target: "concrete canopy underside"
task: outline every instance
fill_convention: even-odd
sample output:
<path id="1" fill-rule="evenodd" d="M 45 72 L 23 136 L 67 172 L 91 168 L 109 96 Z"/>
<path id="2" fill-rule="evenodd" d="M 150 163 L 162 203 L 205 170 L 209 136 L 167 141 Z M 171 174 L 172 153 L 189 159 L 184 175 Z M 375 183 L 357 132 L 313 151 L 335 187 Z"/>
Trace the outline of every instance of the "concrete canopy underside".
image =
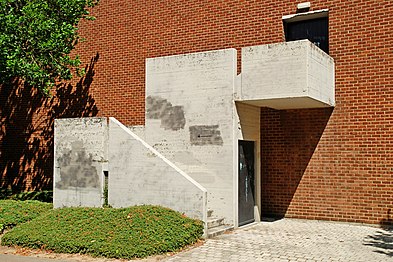
<path id="1" fill-rule="evenodd" d="M 295 109 L 314 108 L 318 108 L 331 107 L 331 106 L 316 99 L 309 97 L 288 97 L 286 98 L 275 98 L 269 99 L 247 100 L 242 100 L 243 103 L 255 106 L 262 107 L 267 107 L 279 110 Z"/>

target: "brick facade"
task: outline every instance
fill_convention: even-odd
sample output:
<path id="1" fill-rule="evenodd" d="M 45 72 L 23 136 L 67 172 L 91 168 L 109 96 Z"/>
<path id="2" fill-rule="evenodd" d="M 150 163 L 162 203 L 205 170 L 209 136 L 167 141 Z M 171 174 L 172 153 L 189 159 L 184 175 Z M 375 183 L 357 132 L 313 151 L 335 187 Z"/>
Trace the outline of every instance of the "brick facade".
<path id="1" fill-rule="evenodd" d="M 392 222 L 387 215 L 393 207 L 393 34 L 391 34 L 393 1 L 349 1 L 333 0 L 329 1 L 311 1 L 311 10 L 329 9 L 329 53 L 336 61 L 336 107 L 332 109 L 323 109 L 279 111 L 261 108 L 262 178 L 262 215 L 269 215 L 373 223 Z M 53 117 L 98 115 L 115 117 L 126 125 L 144 125 L 144 108 L 145 58 L 227 48 L 237 48 L 240 63 L 240 47 L 285 41 L 281 16 L 295 13 L 297 1 L 114 1 L 102 0 L 92 13 L 98 18 L 94 22 L 84 21 L 80 27 L 82 36 L 87 40 L 78 46 L 78 52 L 91 70 L 87 81 L 76 82 L 63 92 L 63 101 L 56 96 L 50 106 L 36 108 L 35 112 L 46 110 L 51 114 L 44 114 L 44 120 Z M 29 121 L 34 123 L 28 127 L 34 131 L 38 125 L 52 125 L 51 120 L 42 121 L 26 118 L 30 113 L 24 112 L 22 116 L 15 116 L 18 121 Z M 5 174 L 5 142 L 2 138 L 2 184 L 11 184 L 10 173 Z M 33 169 L 23 174 L 32 174 L 30 180 L 38 181 L 42 178 L 51 177 Z M 47 145 L 41 139 L 40 145 L 49 148 L 46 154 L 50 156 L 51 145 L 50 130 L 45 130 Z M 10 120 L 5 119 L 3 110 L 3 124 Z M 22 138 L 20 146 L 28 141 Z M 17 153 L 14 162 L 22 154 Z M 46 157 L 46 161 L 53 161 Z"/>

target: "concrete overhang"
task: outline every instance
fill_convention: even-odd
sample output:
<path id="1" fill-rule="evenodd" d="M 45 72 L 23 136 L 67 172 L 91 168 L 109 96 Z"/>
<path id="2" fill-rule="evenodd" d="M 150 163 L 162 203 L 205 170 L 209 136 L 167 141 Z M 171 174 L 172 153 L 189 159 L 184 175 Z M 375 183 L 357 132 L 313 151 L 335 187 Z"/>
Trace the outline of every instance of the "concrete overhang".
<path id="1" fill-rule="evenodd" d="M 299 41 L 288 42 L 248 47 L 242 48 L 242 64 L 241 83 L 238 87 L 236 101 L 240 101 L 257 106 L 279 109 L 318 108 L 335 106 L 335 93 L 334 62 L 331 57 L 308 40 L 301 40 Z"/>

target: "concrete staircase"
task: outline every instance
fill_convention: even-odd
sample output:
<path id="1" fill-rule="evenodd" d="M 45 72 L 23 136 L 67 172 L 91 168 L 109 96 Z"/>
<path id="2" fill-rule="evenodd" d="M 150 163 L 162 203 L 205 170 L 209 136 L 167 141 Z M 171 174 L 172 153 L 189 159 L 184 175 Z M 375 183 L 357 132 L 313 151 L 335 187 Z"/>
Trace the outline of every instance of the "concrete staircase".
<path id="1" fill-rule="evenodd" d="M 226 223 L 225 225 L 224 218 L 215 217 L 213 216 L 213 212 L 212 210 L 208 210 L 207 224 L 207 228 L 208 238 L 212 238 L 219 235 L 226 233 L 225 232 L 231 231 L 235 228 L 231 225 L 227 225 Z"/>

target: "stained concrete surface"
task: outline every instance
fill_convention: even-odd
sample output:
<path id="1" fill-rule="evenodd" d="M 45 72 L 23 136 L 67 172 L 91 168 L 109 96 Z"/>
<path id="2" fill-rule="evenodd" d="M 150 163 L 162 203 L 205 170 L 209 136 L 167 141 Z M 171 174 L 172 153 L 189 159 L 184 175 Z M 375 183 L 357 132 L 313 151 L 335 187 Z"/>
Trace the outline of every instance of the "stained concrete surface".
<path id="1" fill-rule="evenodd" d="M 191 126 L 189 127 L 190 135 L 190 139 L 191 145 L 223 145 L 223 140 L 221 136 L 221 133 L 219 129 L 219 125 L 199 125 L 195 126 Z"/>
<path id="2" fill-rule="evenodd" d="M 170 56 L 151 58 L 146 59 L 146 114 L 144 140 L 155 149 L 207 190 L 207 208 L 214 211 L 214 215 L 218 217 L 225 217 L 227 224 L 234 224 L 236 216 L 234 210 L 235 197 L 237 193 L 233 191 L 234 185 L 234 145 L 238 142 L 234 138 L 234 108 L 233 97 L 237 72 L 237 49 L 225 49 L 212 51 Z"/>
<path id="3" fill-rule="evenodd" d="M 183 213 L 190 217 L 206 221 L 206 217 L 207 213 L 206 206 L 207 191 L 186 174 L 157 151 L 146 143 L 129 129 L 113 118 L 110 118 L 109 127 L 109 185 L 108 196 L 109 204 L 114 207 L 123 207 L 146 204 L 159 205 L 171 208 L 175 210 Z"/>
<path id="4" fill-rule="evenodd" d="M 171 130 L 176 131 L 180 129 L 184 129 L 186 121 L 184 114 L 184 110 L 183 106 L 174 106 L 169 102 L 165 99 L 158 96 L 148 96 L 146 99 L 146 117 L 149 119 L 161 119 L 161 127 L 167 130 Z"/>
<path id="5" fill-rule="evenodd" d="M 91 117 L 87 118 L 55 119 L 54 146 L 54 207 L 86 206 L 101 207 L 103 203 L 103 171 L 107 169 L 107 163 L 108 159 L 107 154 L 107 119 L 102 117 Z"/>
<path id="6" fill-rule="evenodd" d="M 90 187 L 95 188 L 99 188 L 100 184 L 100 178 L 97 173 L 97 169 L 93 164 L 92 156 L 87 153 L 82 141 L 74 141 L 71 146 L 70 150 L 65 149 L 62 155 L 58 158 L 57 163 L 62 167 L 60 170 L 60 181 L 55 183 L 55 188 L 62 189 L 68 189 L 74 187 L 80 187 L 85 188 Z"/>

